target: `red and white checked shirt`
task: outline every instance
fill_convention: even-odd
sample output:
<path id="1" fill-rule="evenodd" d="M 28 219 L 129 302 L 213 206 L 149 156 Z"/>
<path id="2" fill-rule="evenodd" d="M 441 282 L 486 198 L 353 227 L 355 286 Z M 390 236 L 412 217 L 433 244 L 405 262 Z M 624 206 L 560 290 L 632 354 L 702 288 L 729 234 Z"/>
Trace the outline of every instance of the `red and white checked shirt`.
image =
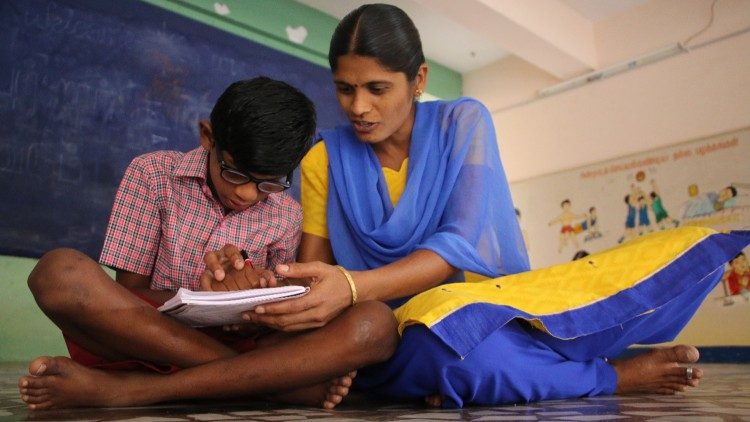
<path id="1" fill-rule="evenodd" d="M 222 214 L 223 207 L 213 196 L 206 182 L 208 152 L 200 148 L 185 153 L 176 151 L 158 151 L 136 157 L 126 170 L 115 198 L 99 263 L 118 269 L 144 275 L 151 275 L 151 288 L 161 290 L 176 290 L 181 287 L 198 290 L 200 276 L 205 268 L 203 257 L 205 252 L 219 249 L 229 243 L 246 250 L 255 268 L 274 268 L 275 264 L 293 261 L 301 234 L 302 211 L 298 203 L 285 193 L 270 194 L 266 199 L 239 213 L 231 212 L 226 216 Z"/>

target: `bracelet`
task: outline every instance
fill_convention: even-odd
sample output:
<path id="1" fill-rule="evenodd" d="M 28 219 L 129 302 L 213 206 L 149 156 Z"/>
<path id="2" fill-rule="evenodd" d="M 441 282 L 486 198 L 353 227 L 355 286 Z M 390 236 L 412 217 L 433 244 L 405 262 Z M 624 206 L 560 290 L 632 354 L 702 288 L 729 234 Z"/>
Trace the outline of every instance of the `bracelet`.
<path id="1" fill-rule="evenodd" d="M 343 267 L 339 265 L 335 265 L 343 274 L 347 280 L 351 291 L 352 298 L 351 305 L 356 305 L 358 296 L 356 286 L 350 273 Z"/>

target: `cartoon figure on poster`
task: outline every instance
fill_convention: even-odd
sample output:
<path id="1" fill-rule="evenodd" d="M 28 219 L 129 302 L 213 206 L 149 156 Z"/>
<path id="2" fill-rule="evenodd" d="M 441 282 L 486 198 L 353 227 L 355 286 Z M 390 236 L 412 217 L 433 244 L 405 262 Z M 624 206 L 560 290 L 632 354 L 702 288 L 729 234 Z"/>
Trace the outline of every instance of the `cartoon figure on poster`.
<path id="1" fill-rule="evenodd" d="M 624 202 L 627 208 L 625 224 L 623 235 L 618 239 L 618 243 L 621 243 L 632 238 L 637 236 L 636 226 L 637 196 L 635 191 L 634 193 L 634 186 L 631 186 L 631 193 L 625 195 Z"/>
<path id="2" fill-rule="evenodd" d="M 733 212 L 744 213 L 750 213 L 750 183 L 733 182 L 716 191 L 710 191 L 706 193 L 700 193 L 699 188 L 697 184 L 692 184 L 688 186 L 688 194 L 689 198 L 683 205 L 682 210 L 683 220 L 686 222 L 690 220 L 694 221 L 697 219 L 725 214 Z"/>
<path id="3" fill-rule="evenodd" d="M 579 243 L 577 237 L 580 233 L 587 232 L 583 241 L 587 241 L 603 236 L 598 228 L 598 219 L 596 211 L 596 207 L 589 207 L 589 213 L 577 214 L 571 211 L 572 205 L 570 199 L 564 199 L 560 205 L 562 212 L 548 223 L 549 227 L 555 224 L 560 224 L 561 228 L 559 238 L 558 253 L 562 252 L 563 248 L 569 244 L 576 250 L 580 249 Z"/>
<path id="4" fill-rule="evenodd" d="M 659 188 L 655 179 L 650 180 L 651 189 L 648 194 L 637 183 L 642 182 L 646 179 L 646 173 L 643 171 L 638 171 L 634 177 L 636 182 L 631 184 L 629 193 L 625 195 L 624 200 L 627 208 L 623 235 L 619 238 L 618 244 L 630 239 L 657 230 L 663 230 L 669 228 L 676 227 L 680 224 L 679 220 L 672 218 L 669 214 L 664 204 Z"/>
<path id="5" fill-rule="evenodd" d="M 651 184 L 652 190 L 650 193 L 651 203 L 651 207 L 655 217 L 655 222 L 660 229 L 667 229 L 669 224 L 675 227 L 679 226 L 679 221 L 670 217 L 663 204 L 655 179 L 651 179 Z"/>
<path id="6" fill-rule="evenodd" d="M 725 296 L 723 305 L 728 306 L 735 304 L 735 298 L 739 296 L 746 302 L 750 302 L 750 265 L 744 252 L 741 252 L 728 263 L 728 267 L 724 274 L 722 281 Z"/>
<path id="7" fill-rule="evenodd" d="M 589 210 L 587 217 L 587 219 L 582 221 L 576 228 L 577 232 L 585 231 L 586 234 L 583 241 L 589 241 L 598 238 L 602 237 L 602 233 L 599 230 L 598 221 L 598 217 L 596 207 L 592 206 Z"/>
<path id="8" fill-rule="evenodd" d="M 638 215 L 638 234 L 641 235 L 653 231 L 649 216 L 649 211 L 651 204 L 650 196 L 645 195 L 645 194 L 642 190 L 638 189 L 636 193 L 637 197 L 637 202 L 636 200 Z"/>

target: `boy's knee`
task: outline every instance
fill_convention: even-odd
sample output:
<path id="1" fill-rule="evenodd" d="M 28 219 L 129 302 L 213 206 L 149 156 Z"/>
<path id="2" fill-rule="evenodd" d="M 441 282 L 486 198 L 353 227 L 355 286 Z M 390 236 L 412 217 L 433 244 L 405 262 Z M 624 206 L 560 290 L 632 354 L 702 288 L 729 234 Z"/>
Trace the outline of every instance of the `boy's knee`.
<path id="1" fill-rule="evenodd" d="M 369 301 L 360 303 L 353 308 L 350 327 L 353 331 L 350 336 L 358 353 L 365 353 L 373 363 L 387 360 L 395 351 L 398 341 L 397 323 L 392 311 L 388 306 L 381 302 Z"/>
<path id="2" fill-rule="evenodd" d="M 48 252 L 42 256 L 30 274 L 27 281 L 29 288 L 34 295 L 38 302 L 44 298 L 46 292 L 53 291 L 57 294 L 62 293 L 67 282 L 82 282 L 85 277 L 76 277 L 75 275 L 84 267 L 94 262 L 84 254 L 73 249 L 65 248 L 59 248 Z"/>

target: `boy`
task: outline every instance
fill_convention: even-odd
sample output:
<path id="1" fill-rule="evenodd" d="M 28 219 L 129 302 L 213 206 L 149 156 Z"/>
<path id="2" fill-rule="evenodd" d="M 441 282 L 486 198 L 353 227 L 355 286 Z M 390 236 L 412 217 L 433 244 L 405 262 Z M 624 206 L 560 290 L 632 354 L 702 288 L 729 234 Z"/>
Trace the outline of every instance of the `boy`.
<path id="1" fill-rule="evenodd" d="M 106 404 L 76 384 L 52 381 L 56 378 L 96 377 L 97 372 L 86 368 L 173 372 L 222 358 L 237 357 L 236 362 L 253 370 L 253 377 L 243 377 L 232 396 L 284 393 L 280 400 L 333 407 L 347 394 L 352 377 L 344 375 L 356 368 L 387 359 L 396 347 L 395 321 L 391 331 L 377 331 L 361 326 L 372 318 L 394 320 L 389 308 L 373 304 L 352 308 L 327 327 L 294 336 L 276 332 L 257 339 L 215 329 L 191 329 L 155 310 L 181 287 L 198 290 L 203 269 L 202 255 L 229 243 L 243 246 L 257 271 L 246 265 L 243 277 L 230 277 L 236 284 L 219 288 L 233 289 L 255 287 L 272 278 L 262 271 L 279 263 L 293 261 L 300 234 L 301 208 L 283 191 L 291 186 L 291 173 L 310 146 L 315 127 L 314 104 L 299 91 L 285 83 L 262 77 L 234 83 L 219 98 L 208 121 L 199 122 L 200 148 L 188 152 L 160 151 L 136 157 L 128 168 L 116 196 L 100 261 L 116 269 L 116 284 L 101 269 L 98 264 L 79 252 L 63 248 L 45 254 L 29 276 L 29 286 L 40 308 L 62 329 L 73 362 L 64 358 L 37 358 L 32 364 L 41 382 L 53 382 L 65 391 L 50 398 L 37 396 L 38 390 L 30 388 L 28 378 L 19 382 L 22 399 L 35 409 Z M 159 401 L 158 391 L 152 391 L 153 402 Z M 280 368 L 278 356 L 284 356 L 284 368 Z M 292 373 L 280 373 L 281 369 L 296 368 Z M 217 384 L 226 384 L 226 379 L 216 379 Z"/>
<path id="2" fill-rule="evenodd" d="M 200 275 L 205 267 L 202 261 L 205 252 L 235 241 L 247 252 L 255 268 L 274 268 L 276 264 L 293 261 L 299 239 L 302 215 L 300 206 L 283 191 L 291 186 L 291 174 L 309 148 L 315 128 L 315 113 L 313 103 L 300 92 L 284 83 L 264 78 L 233 83 L 219 98 L 212 111 L 210 121 L 199 121 L 200 147 L 186 153 L 174 151 L 158 151 L 135 158 L 126 171 L 115 199 L 100 260 L 101 264 L 117 269 L 117 281 L 134 291 L 154 297 L 153 291 L 169 291 L 167 295 L 155 294 L 158 302 L 181 287 L 198 291 Z"/>

